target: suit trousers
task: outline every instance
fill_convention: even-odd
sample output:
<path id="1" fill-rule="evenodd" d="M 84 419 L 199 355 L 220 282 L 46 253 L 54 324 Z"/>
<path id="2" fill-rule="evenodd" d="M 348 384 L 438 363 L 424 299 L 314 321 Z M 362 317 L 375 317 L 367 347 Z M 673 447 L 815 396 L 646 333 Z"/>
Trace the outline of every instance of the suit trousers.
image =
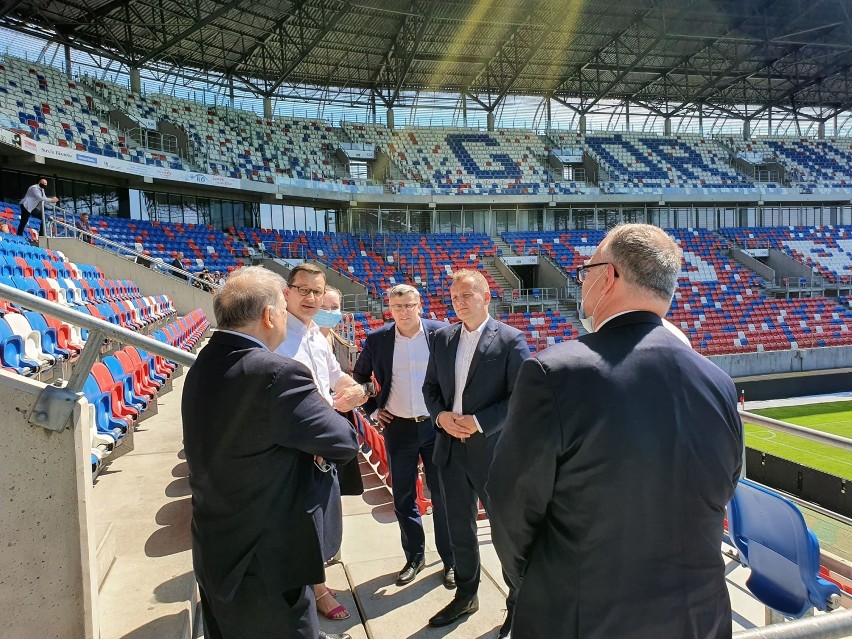
<path id="1" fill-rule="evenodd" d="M 258 575 L 246 573 L 232 601 L 226 602 L 208 596 L 203 587 L 199 585 L 204 625 L 204 635 L 206 639 L 316 639 L 320 633 L 314 597 L 311 586 L 304 586 L 272 596 L 267 594 Z"/>
<path id="2" fill-rule="evenodd" d="M 25 207 L 21 206 L 21 218 L 16 233 L 18 236 L 22 236 L 27 223 L 31 216 L 37 218 L 41 221 L 39 228 L 39 236 L 45 236 L 44 223 L 43 213 L 37 209 L 29 212 Z"/>
<path id="3" fill-rule="evenodd" d="M 427 485 L 431 493 L 436 548 L 446 568 L 454 565 L 453 555 L 448 526 L 446 510 L 437 471 L 432 461 L 435 439 L 435 430 L 430 418 L 420 422 L 395 416 L 383 432 L 390 468 L 395 514 L 399 524 L 402 545 L 407 561 L 419 561 L 425 556 L 425 535 L 419 510 L 416 503 L 416 484 L 418 476 L 418 461 L 422 458 Z"/>
<path id="4" fill-rule="evenodd" d="M 456 568 L 457 599 L 470 600 L 478 593 L 481 570 L 477 521 L 480 500 L 488 514 L 489 500 L 485 488 L 491 461 L 498 436 L 486 438 L 481 434 L 475 434 L 463 442 L 454 439 L 447 465 L 438 467 L 447 511 L 447 515 Z M 510 586 L 507 601 L 508 616 L 513 614 L 517 592 Z M 504 572 L 503 579 L 509 584 Z"/>

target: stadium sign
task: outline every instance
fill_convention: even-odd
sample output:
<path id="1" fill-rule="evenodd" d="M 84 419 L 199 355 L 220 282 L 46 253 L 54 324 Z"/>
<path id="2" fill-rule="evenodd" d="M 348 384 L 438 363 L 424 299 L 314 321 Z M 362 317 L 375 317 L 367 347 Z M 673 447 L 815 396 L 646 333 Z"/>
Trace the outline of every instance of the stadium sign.
<path id="1" fill-rule="evenodd" d="M 27 137 L 22 137 L 20 146 L 23 150 L 36 155 L 60 161 L 97 167 L 107 170 L 125 173 L 139 177 L 146 177 L 181 182 L 199 184 L 221 188 L 242 189 L 241 180 L 224 176 L 212 175 L 144 164 L 78 151 L 73 149 L 46 144 L 33 140 Z"/>

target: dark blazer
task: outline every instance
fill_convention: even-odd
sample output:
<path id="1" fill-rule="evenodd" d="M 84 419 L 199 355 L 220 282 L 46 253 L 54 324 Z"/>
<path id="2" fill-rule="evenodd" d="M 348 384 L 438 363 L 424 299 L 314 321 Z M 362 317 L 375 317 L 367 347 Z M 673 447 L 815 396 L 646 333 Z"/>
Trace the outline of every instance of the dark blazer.
<path id="1" fill-rule="evenodd" d="M 521 363 L 531 356 L 523 333 L 490 317 L 480 338 L 470 366 L 463 397 L 465 413 L 476 416 L 486 440 L 501 432 L 507 412 L 508 404 Z M 455 392 L 455 362 L 460 338 L 461 322 L 441 328 L 435 332 L 429 362 L 423 387 L 424 400 L 434 423 L 441 412 L 452 411 Z M 453 443 L 461 443 L 437 427 L 434 461 L 439 467 L 447 464 Z M 479 435 L 474 435 L 469 442 L 475 447 L 480 446 Z"/>
<path id="2" fill-rule="evenodd" d="M 193 505 L 192 528 L 194 565 L 197 579 L 208 595 L 230 601 L 249 566 L 257 573 L 270 594 L 324 581 L 323 559 L 313 520 L 306 510 L 317 497 L 314 454 L 341 464 L 353 458 L 357 450 L 356 436 L 349 422 L 330 407 L 315 387 L 309 369 L 296 361 L 268 351 L 252 341 L 232 334 L 215 332 L 186 375 L 182 400 L 184 441 Z"/>
<path id="3" fill-rule="evenodd" d="M 379 387 L 379 392 L 375 398 L 370 398 L 364 406 L 365 411 L 370 414 L 378 408 L 384 408 L 390 393 L 393 369 L 393 358 L 395 347 L 395 323 L 390 323 L 370 333 L 367 337 L 363 348 L 353 369 L 353 378 L 360 383 L 368 382 L 374 374 Z M 422 319 L 423 328 L 430 348 L 436 331 L 446 326 L 446 323 L 428 319 Z"/>
<path id="4" fill-rule="evenodd" d="M 628 639 L 689 638 L 702 639 L 731 637 L 731 612 L 720 549 L 726 505 L 733 494 L 741 466 L 742 431 L 734 385 L 726 373 L 674 337 L 651 312 L 632 312 L 610 320 L 597 332 L 547 349 L 522 365 L 503 432 L 497 445 L 486 489 L 490 499 L 492 538 L 507 577 L 519 591 L 511 635 L 517 639 L 545 637 Z"/>

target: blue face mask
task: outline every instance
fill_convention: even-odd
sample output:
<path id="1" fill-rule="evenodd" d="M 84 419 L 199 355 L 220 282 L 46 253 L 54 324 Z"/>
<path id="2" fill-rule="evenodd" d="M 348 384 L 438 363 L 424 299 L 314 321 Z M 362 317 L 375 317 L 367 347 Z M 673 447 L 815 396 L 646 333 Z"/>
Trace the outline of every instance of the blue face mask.
<path id="1" fill-rule="evenodd" d="M 321 328 L 333 328 L 341 323 L 343 314 L 340 310 L 333 311 L 322 309 L 321 308 L 313 318 L 313 321 Z"/>

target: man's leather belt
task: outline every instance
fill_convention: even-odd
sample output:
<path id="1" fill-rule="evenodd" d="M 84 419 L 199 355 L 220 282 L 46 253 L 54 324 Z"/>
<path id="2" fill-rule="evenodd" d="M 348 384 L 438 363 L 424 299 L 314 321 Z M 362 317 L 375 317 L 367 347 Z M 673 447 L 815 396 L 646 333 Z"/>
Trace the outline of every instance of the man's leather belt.
<path id="1" fill-rule="evenodd" d="M 403 417 L 394 415 L 395 420 L 396 419 L 418 423 L 431 419 L 432 418 L 428 415 L 412 417 Z"/>

